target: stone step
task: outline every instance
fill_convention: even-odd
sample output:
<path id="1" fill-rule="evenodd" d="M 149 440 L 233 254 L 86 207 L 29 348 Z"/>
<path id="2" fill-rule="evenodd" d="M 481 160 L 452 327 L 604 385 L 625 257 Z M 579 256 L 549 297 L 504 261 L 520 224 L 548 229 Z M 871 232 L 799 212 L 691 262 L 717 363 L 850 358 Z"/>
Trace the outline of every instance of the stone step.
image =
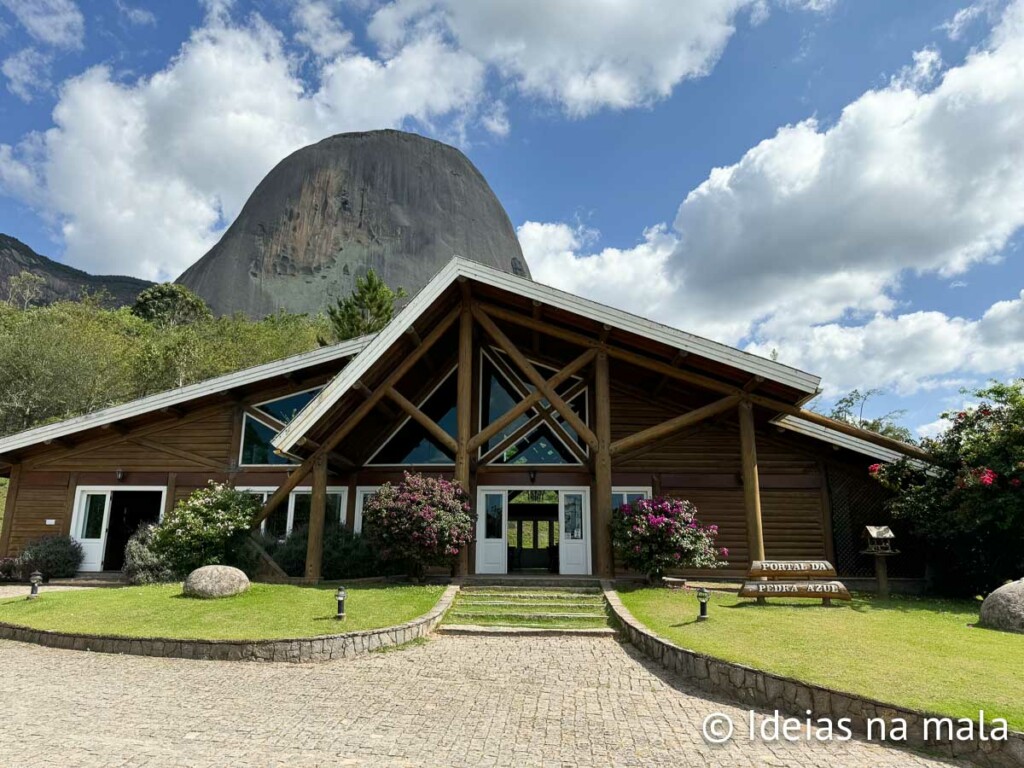
<path id="1" fill-rule="evenodd" d="M 555 605 L 539 603 L 493 602 L 482 602 L 478 601 L 470 602 L 461 601 L 455 605 L 455 610 L 475 610 L 481 612 L 489 612 L 497 614 L 505 614 L 510 612 L 523 611 L 557 612 L 561 611 L 575 613 L 592 613 L 601 611 L 605 608 L 602 604 L 580 605 L 569 605 L 561 604 Z"/>
<path id="2" fill-rule="evenodd" d="M 456 608 L 451 611 L 451 616 L 461 618 L 492 618 L 528 620 L 561 619 L 606 619 L 607 615 L 603 613 L 552 613 L 548 612 L 542 613 L 521 613 L 503 612 L 499 613 L 491 612 L 466 611 Z"/>
<path id="3" fill-rule="evenodd" d="M 525 637 L 538 636 L 614 636 L 617 632 L 610 627 L 575 628 L 571 627 L 534 627 L 491 625 L 463 625 L 445 624 L 437 627 L 436 633 L 456 635 L 499 636 L 521 636 Z"/>
<path id="4" fill-rule="evenodd" d="M 519 592 L 511 590 L 506 592 L 482 591 L 474 591 L 461 590 L 460 596 L 467 599 L 487 598 L 491 599 L 498 598 L 505 600 L 576 600 L 600 602 L 604 600 L 604 595 L 576 592 Z"/>
<path id="5" fill-rule="evenodd" d="M 576 594 L 599 595 L 604 593 L 599 587 L 589 586 L 555 587 L 546 587 L 542 585 L 489 585 L 463 584 L 460 591 L 464 593 L 478 593 L 482 592 L 505 593 L 520 593 L 543 594 Z"/>
<path id="6" fill-rule="evenodd" d="M 527 577 L 474 575 L 463 578 L 462 582 L 463 588 L 483 586 L 497 587 L 574 589 L 583 588 L 600 591 L 600 580 L 590 577 Z"/>

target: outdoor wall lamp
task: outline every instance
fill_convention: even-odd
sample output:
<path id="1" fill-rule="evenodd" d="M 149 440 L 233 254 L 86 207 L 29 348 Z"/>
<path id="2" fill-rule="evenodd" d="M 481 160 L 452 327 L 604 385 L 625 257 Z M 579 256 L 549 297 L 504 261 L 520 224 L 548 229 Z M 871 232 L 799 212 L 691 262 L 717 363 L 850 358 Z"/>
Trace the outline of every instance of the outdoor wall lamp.
<path id="1" fill-rule="evenodd" d="M 115 472 L 116 481 L 120 483 L 124 480 L 124 474 L 125 474 L 123 469 L 118 468 Z"/>
<path id="2" fill-rule="evenodd" d="M 699 587 L 696 592 L 696 596 L 699 603 L 700 613 L 699 611 L 698 621 L 704 621 L 708 619 L 708 605 L 710 598 L 710 591 L 703 587 Z"/>
<path id="3" fill-rule="evenodd" d="M 346 589 L 342 586 L 339 586 L 336 593 L 337 611 L 336 620 L 344 620 L 346 617 L 345 606 L 345 602 L 347 595 Z"/>
<path id="4" fill-rule="evenodd" d="M 36 599 L 39 595 L 39 587 L 43 579 L 42 573 L 36 569 L 30 576 L 31 589 L 27 599 Z"/>
<path id="5" fill-rule="evenodd" d="M 536 470 L 535 470 L 530 469 L 528 473 L 529 479 L 531 484 L 534 484 L 536 481 L 537 474 Z"/>

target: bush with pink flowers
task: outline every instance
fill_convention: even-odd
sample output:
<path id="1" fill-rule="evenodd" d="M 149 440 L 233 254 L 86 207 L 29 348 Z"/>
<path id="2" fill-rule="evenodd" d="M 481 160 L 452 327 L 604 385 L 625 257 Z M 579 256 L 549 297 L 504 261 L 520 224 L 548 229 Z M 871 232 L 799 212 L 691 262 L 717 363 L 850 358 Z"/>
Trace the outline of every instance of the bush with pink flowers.
<path id="1" fill-rule="evenodd" d="M 674 498 L 654 498 L 625 504 L 612 512 L 612 536 L 618 557 L 626 567 L 644 574 L 652 581 L 660 579 L 667 570 L 683 568 L 715 568 L 726 564 L 724 560 L 728 555 L 728 550 L 715 545 L 718 529 L 715 525 L 700 525 L 694 505 L 686 500 Z"/>
<path id="2" fill-rule="evenodd" d="M 459 554 L 473 540 L 474 522 L 466 493 L 457 482 L 406 472 L 403 482 L 396 485 L 385 484 L 365 502 L 363 510 L 363 534 L 382 560 L 405 561 L 411 576 L 422 578 L 428 565 L 450 565 Z"/>
<path id="3" fill-rule="evenodd" d="M 1007 581 L 1024 577 L 1024 380 L 995 384 L 969 395 L 978 404 L 943 415 L 948 427 L 940 434 L 921 443 L 935 459 L 930 465 L 905 459 L 891 464 L 871 464 L 867 473 L 895 493 L 889 505 L 894 517 L 910 522 L 912 532 L 927 542 L 936 587 L 945 593 L 971 596 L 989 592 Z"/>

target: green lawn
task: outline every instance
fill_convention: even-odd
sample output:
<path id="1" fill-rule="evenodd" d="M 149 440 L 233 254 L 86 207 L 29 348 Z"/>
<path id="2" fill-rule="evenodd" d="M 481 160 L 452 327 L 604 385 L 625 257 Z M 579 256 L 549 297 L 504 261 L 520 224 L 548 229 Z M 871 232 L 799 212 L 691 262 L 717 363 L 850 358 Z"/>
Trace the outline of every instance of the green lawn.
<path id="1" fill-rule="evenodd" d="M 623 602 L 636 618 L 657 634 L 682 647 L 768 671 L 903 706 L 958 717 L 976 717 L 983 709 L 987 720 L 1001 716 L 1016 730 L 1024 730 L 1024 635 L 968 627 L 978 620 L 978 603 L 896 596 L 887 602 L 856 595 L 852 603 L 826 609 L 819 602 L 770 600 L 766 606 L 738 598 L 734 593 L 712 592 L 708 621 L 697 623 L 698 604 L 692 591 L 640 588 L 619 593 Z"/>
<path id="2" fill-rule="evenodd" d="M 253 584 L 249 591 L 237 596 L 214 600 L 201 600 L 182 597 L 180 584 L 57 592 L 44 591 L 41 597 L 33 602 L 20 597 L 0 600 L 0 621 L 42 629 L 94 634 L 181 639 L 216 639 L 255 640 L 305 637 L 377 628 L 399 624 L 429 612 L 442 594 L 443 586 L 373 585 L 347 587 L 346 618 L 342 623 L 333 618 L 336 612 L 335 586 L 307 587 L 284 585 Z"/>

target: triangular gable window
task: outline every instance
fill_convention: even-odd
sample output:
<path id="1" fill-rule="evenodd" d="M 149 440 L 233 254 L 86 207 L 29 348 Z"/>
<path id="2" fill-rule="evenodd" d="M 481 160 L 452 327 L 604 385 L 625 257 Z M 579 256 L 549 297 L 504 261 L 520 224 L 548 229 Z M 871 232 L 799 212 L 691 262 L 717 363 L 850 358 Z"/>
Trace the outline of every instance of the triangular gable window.
<path id="1" fill-rule="evenodd" d="M 275 453 L 271 441 L 278 431 L 275 427 L 250 414 L 244 414 L 243 419 L 240 465 L 252 466 L 287 465 L 295 463 Z M 296 393 L 254 405 L 254 410 L 282 423 L 286 424 L 323 389 L 318 387 L 305 391 Z"/>
<path id="2" fill-rule="evenodd" d="M 368 465 L 449 465 L 454 463 L 454 458 L 448 450 L 436 442 L 421 425 L 408 417 L 369 461 Z M 457 434 L 457 382 L 454 369 L 436 389 L 432 392 L 417 407 L 454 438 Z"/>
<path id="3" fill-rule="evenodd" d="M 491 464 L 512 465 L 542 465 L 561 464 L 580 465 L 580 459 L 547 424 L 536 418 L 539 412 L 535 407 L 517 418 L 481 448 L 480 455 L 484 455 L 512 436 L 534 418 L 537 422 L 535 426 L 491 460 Z M 487 352 L 482 354 L 482 370 L 481 414 L 484 425 L 492 423 L 516 404 L 527 393 L 534 391 L 534 386 L 516 377 L 514 383 L 508 376 L 513 374 L 508 366 L 498 366 Z M 587 424 L 587 389 L 580 389 L 580 378 L 574 377 L 560 386 L 557 391 L 563 398 L 573 391 L 577 392 L 566 402 Z M 556 411 L 550 410 L 551 416 L 586 453 L 586 445 L 572 427 Z M 555 372 L 545 366 L 537 365 L 538 370 Z M 548 407 L 547 399 L 541 399 L 540 406 Z"/>

